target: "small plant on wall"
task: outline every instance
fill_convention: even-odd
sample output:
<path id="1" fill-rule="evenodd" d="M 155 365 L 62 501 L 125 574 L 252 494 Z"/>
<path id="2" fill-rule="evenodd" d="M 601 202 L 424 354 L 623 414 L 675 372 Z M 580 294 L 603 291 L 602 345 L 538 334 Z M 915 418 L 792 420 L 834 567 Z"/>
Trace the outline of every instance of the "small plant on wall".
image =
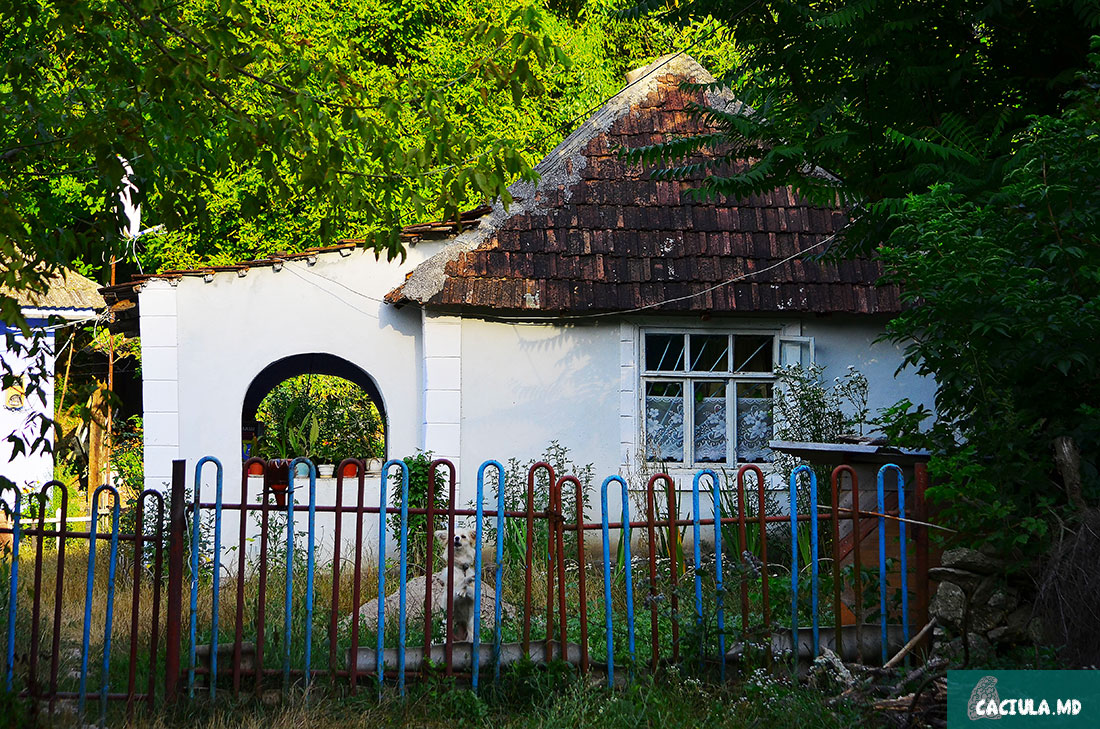
<path id="1" fill-rule="evenodd" d="M 258 407 L 256 417 L 260 432 L 257 455 L 266 458 L 288 458 L 306 456 L 318 463 L 336 464 L 346 458 L 378 458 L 384 454 L 384 423 L 376 405 L 358 385 L 342 378 L 326 375 L 302 375 L 284 380 L 266 396 Z"/>

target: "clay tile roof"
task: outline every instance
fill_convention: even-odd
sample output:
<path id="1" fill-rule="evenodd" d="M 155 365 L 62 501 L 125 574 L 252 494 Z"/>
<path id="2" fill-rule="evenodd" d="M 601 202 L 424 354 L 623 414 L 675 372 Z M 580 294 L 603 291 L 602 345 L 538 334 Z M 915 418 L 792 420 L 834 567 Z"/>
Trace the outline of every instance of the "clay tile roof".
<path id="1" fill-rule="evenodd" d="M 897 288 L 875 286 L 883 270 L 876 260 L 820 261 L 813 258 L 846 223 L 844 210 L 816 207 L 786 188 L 745 199 L 698 199 L 684 193 L 703 177 L 677 181 L 654 181 L 642 167 L 621 160 L 618 150 L 659 143 L 669 139 L 713 130 L 686 110 L 690 102 L 737 112 L 750 112 L 728 92 L 682 91 L 681 82 L 711 83 L 715 79 L 689 56 L 659 59 L 640 72 L 640 78 L 595 113 L 537 165 L 539 183 L 518 182 L 509 189 L 515 201 L 507 211 L 498 201 L 477 227 L 460 233 L 440 252 L 419 265 L 401 286 L 386 295 L 391 303 L 411 302 L 444 309 L 537 312 L 626 311 L 653 304 L 658 312 L 734 312 L 894 313 L 900 310 Z"/>

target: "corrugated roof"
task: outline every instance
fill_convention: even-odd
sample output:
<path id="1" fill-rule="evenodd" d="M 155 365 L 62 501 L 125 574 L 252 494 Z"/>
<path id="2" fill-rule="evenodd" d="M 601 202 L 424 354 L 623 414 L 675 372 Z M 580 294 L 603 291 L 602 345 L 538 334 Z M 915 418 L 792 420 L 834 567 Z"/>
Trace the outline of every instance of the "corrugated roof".
<path id="1" fill-rule="evenodd" d="M 102 309 L 107 305 L 99 292 L 100 284 L 74 271 L 67 269 L 62 269 L 48 280 L 48 289 L 44 294 L 25 290 L 14 291 L 5 287 L 0 288 L 4 295 L 14 298 L 21 307 L 44 309 Z"/>
<path id="2" fill-rule="evenodd" d="M 897 287 L 877 287 L 882 265 L 873 260 L 817 261 L 803 252 L 821 253 L 821 242 L 839 233 L 848 221 L 844 209 L 816 207 L 787 188 L 746 199 L 697 199 L 685 193 L 702 181 L 702 173 L 681 181 L 655 181 L 645 170 L 622 159 L 619 150 L 656 144 L 675 138 L 715 131 L 687 109 L 693 103 L 739 112 L 745 109 L 729 94 L 681 90 L 680 82 L 712 83 L 714 78 L 691 58 L 681 55 L 652 63 L 642 77 L 600 109 L 538 164 L 539 183 L 517 183 L 509 189 L 516 201 L 507 212 L 498 202 L 476 228 L 461 233 L 443 250 L 420 265 L 386 299 L 392 303 L 411 302 L 444 309 L 531 312 L 614 312 L 649 307 L 658 312 L 740 312 L 893 313 L 901 310 Z"/>

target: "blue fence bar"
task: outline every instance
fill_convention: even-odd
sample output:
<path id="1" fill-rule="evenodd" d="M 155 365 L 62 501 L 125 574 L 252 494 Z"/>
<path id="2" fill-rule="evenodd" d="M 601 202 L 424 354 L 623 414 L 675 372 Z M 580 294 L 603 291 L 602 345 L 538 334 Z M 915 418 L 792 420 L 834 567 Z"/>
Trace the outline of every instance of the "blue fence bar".
<path id="1" fill-rule="evenodd" d="M 288 539 L 293 543 L 294 526 L 292 514 L 293 504 L 294 482 L 298 463 L 308 465 L 309 490 L 307 538 L 306 595 L 305 641 L 303 663 L 304 683 L 308 688 L 312 675 L 312 633 L 314 605 L 316 510 L 316 484 L 317 472 L 316 467 L 308 458 L 298 457 L 291 462 L 289 474 L 288 503 Z M 290 614 L 289 609 L 292 583 L 289 578 L 293 567 L 291 549 L 288 548 L 287 564 L 288 590 L 287 635 L 290 629 Z M 289 660 L 290 641 L 288 636 L 286 649 L 288 666 Z"/>
<path id="2" fill-rule="evenodd" d="M 109 552 L 107 613 L 105 623 L 103 666 L 100 697 L 100 719 L 102 723 L 106 709 L 109 673 L 109 656 L 114 586 L 115 567 L 117 562 L 117 542 L 120 507 L 118 493 L 114 488 L 108 485 L 100 485 L 93 493 L 91 508 L 91 517 L 86 588 L 85 612 L 83 628 L 81 659 L 81 667 L 78 692 L 78 715 L 83 716 L 86 704 L 92 604 L 94 588 L 94 576 L 100 495 L 106 491 L 113 497 L 111 547 Z"/>
<path id="3" fill-rule="evenodd" d="M 14 662 L 16 617 L 19 571 L 19 554 L 21 534 L 21 494 L 16 486 L 0 486 L 0 501 L 5 511 L 9 510 L 7 502 L 2 500 L 5 491 L 10 489 L 13 494 L 13 502 L 10 508 L 10 512 L 12 520 L 12 539 L 11 564 L 8 588 L 6 664 L 5 686 L 8 692 L 12 692 L 14 679 Z M 85 619 L 86 627 L 89 621 Z"/>
<path id="4" fill-rule="evenodd" d="M 700 469 L 692 475 L 691 514 L 679 514 L 672 495 L 673 482 L 669 483 L 668 518 L 658 520 L 654 483 L 663 474 L 650 479 L 647 490 L 647 511 L 632 524 L 630 496 L 627 480 L 616 475 L 603 479 L 600 489 L 600 520 L 598 524 L 585 524 L 583 485 L 575 476 L 564 475 L 549 481 L 549 502 L 545 510 L 536 512 L 531 505 L 524 511 L 506 512 L 505 469 L 498 460 L 487 460 L 478 467 L 475 504 L 464 508 L 453 502 L 434 513 L 448 518 L 449 554 L 454 549 L 454 518 L 473 518 L 473 556 L 472 633 L 458 655 L 464 665 L 468 649 L 470 661 L 470 682 L 476 691 L 487 679 L 482 670 L 482 617 L 486 528 L 484 521 L 493 507 L 484 503 L 486 474 L 495 467 L 499 487 L 496 502 L 496 555 L 493 618 L 492 679 L 499 680 L 502 671 L 504 600 L 504 544 L 508 517 L 526 519 L 528 549 L 532 550 L 536 519 L 545 520 L 550 536 L 547 546 L 547 586 L 547 634 L 543 654 L 547 660 L 554 658 L 553 642 L 560 642 L 558 654 L 576 664 L 579 649 L 581 672 L 588 671 L 587 607 L 584 602 L 585 530 L 600 528 L 602 537 L 604 590 L 604 635 L 608 684 L 614 685 L 615 662 L 629 666 L 631 678 L 637 660 L 635 599 L 633 581 L 632 527 L 646 529 L 650 534 L 649 558 L 660 557 L 654 551 L 655 530 L 669 529 L 670 557 L 677 559 L 674 548 L 677 530 L 691 526 L 693 542 L 693 581 L 695 621 L 702 649 L 709 659 L 715 648 L 706 611 L 704 582 L 711 584 L 709 561 L 704 567 L 703 553 L 706 530 L 713 528 L 714 562 L 713 579 L 719 673 L 725 679 L 725 656 L 727 641 L 725 613 L 727 582 L 725 549 L 744 553 L 753 549 L 766 562 L 766 548 L 769 526 L 789 523 L 791 542 L 791 630 L 794 664 L 798 664 L 799 620 L 812 624 L 801 629 L 812 635 L 812 653 L 815 658 L 820 652 L 820 555 L 819 508 L 826 511 L 825 519 L 834 519 L 833 546 L 839 542 L 836 529 L 838 509 L 835 495 L 831 507 L 818 506 L 818 486 L 815 472 L 808 466 L 800 466 L 793 471 L 788 484 L 789 514 L 781 516 L 765 512 L 765 486 L 758 468 L 749 464 L 737 472 L 737 506 L 723 499 L 731 485 L 720 481 L 716 469 Z M 317 561 L 316 544 L 319 532 L 318 517 L 340 519 L 343 514 L 356 515 L 356 582 L 360 574 L 358 554 L 364 547 L 363 518 L 377 514 L 378 536 L 377 632 L 371 664 L 363 667 L 369 675 L 373 671 L 380 693 L 384 688 L 386 671 L 396 668 L 398 693 L 404 696 L 406 685 L 407 594 L 409 534 L 409 469 L 402 460 L 389 460 L 383 465 L 377 509 L 364 503 L 364 488 L 361 483 L 357 508 L 344 507 L 339 494 L 336 502 L 317 503 L 317 470 L 307 459 L 299 458 L 290 462 L 285 506 L 286 532 L 284 615 L 281 661 L 271 666 L 276 677 L 281 673 L 284 689 L 301 675 L 307 687 L 314 674 L 327 672 L 334 677 L 348 675 L 354 683 L 360 656 L 355 636 L 359 625 L 358 589 L 353 597 L 353 620 L 339 620 L 338 613 L 347 611 L 347 603 L 341 600 L 337 570 L 333 567 L 332 618 L 325 617 L 325 623 L 330 626 L 328 662 L 324 670 L 314 672 L 312 664 L 312 645 Z M 222 519 L 224 511 L 239 511 L 241 520 L 241 557 L 235 557 L 238 586 L 233 671 L 235 689 L 241 673 L 254 670 L 258 687 L 263 680 L 261 625 L 256 625 L 257 642 L 254 662 L 251 669 L 240 665 L 243 648 L 241 590 L 245 574 L 243 550 L 246 531 L 243 525 L 250 509 L 267 508 L 246 505 L 243 489 L 240 504 L 222 504 L 222 465 L 216 458 L 206 457 L 198 461 L 194 470 L 194 497 L 190 526 L 191 557 L 172 557 L 174 565 L 189 560 L 191 569 L 190 651 L 187 680 L 189 697 L 195 695 L 195 676 L 203 670 L 197 658 L 199 593 L 200 574 L 208 564 L 210 545 L 202 540 L 208 529 L 212 532 L 214 568 L 202 582 L 213 589 L 210 624 L 209 695 L 213 699 L 219 670 L 226 673 L 225 654 L 219 667 L 219 620 L 222 544 Z M 891 613 L 889 599 L 896 599 L 890 591 L 900 571 L 902 636 L 906 642 L 910 636 L 909 615 L 907 537 L 905 485 L 901 469 L 892 463 L 879 469 L 877 482 L 878 512 L 864 525 L 878 524 L 880 623 L 883 661 L 888 657 L 889 621 L 897 622 L 897 615 Z M 140 552 L 143 534 L 121 535 L 119 531 L 120 507 L 118 493 L 110 486 L 100 486 L 93 494 L 92 513 L 97 516 L 102 495 L 107 492 L 113 500 L 112 517 L 106 587 L 107 601 L 102 657 L 94 656 L 101 665 L 101 677 L 92 694 L 99 693 L 99 722 L 105 721 L 107 703 L 124 695 L 110 692 L 110 678 L 115 580 L 119 555 L 119 542 L 133 543 L 136 561 L 142 559 Z M 7 640 L 3 655 L 6 660 L 4 680 L 6 687 L 25 690 L 36 682 L 23 683 L 14 660 L 17 622 L 17 597 L 20 584 L 20 543 L 28 538 L 39 538 L 39 555 L 44 535 L 56 536 L 41 526 L 42 514 L 37 515 L 39 526 L 22 524 L 22 503 L 18 498 L 13 506 L 7 509 L 13 516 L 12 564 L 8 575 Z M 79 711 L 84 712 L 89 691 L 88 687 L 93 593 L 97 587 L 95 574 L 98 543 L 109 539 L 94 517 L 88 534 L 75 533 L 74 538 L 88 538 L 87 596 L 85 605 L 79 680 Z M 759 576 L 762 582 L 754 588 L 756 576 L 748 570 L 734 574 L 734 588 L 741 587 L 742 615 L 740 630 L 732 620 L 729 629 L 738 632 L 740 643 L 748 645 L 749 636 L 758 629 L 759 617 L 750 612 L 750 595 L 762 599 L 765 632 L 769 647 L 773 638 L 768 616 L 766 566 Z M 295 478 L 296 469 L 309 467 L 308 537 L 306 546 L 295 545 L 295 510 L 303 508 L 303 504 L 295 504 L 295 481 L 303 478 L 304 472 Z M 658 616 L 653 617 L 655 601 L 669 599 L 672 622 L 678 621 L 675 601 L 667 590 L 676 588 L 678 562 L 665 577 L 656 577 L 651 563 L 649 590 L 652 627 L 657 627 Z M 756 472 L 760 497 L 759 513 L 753 517 L 753 524 L 759 521 L 759 551 L 750 538 L 756 533 L 746 535 L 747 514 L 743 476 L 748 469 Z M 456 635 L 454 631 L 453 600 L 467 589 L 461 572 L 452 571 L 447 580 L 449 610 L 448 633 L 442 650 L 450 673 L 454 671 L 451 649 Z M 571 651 L 566 610 L 566 596 L 571 600 L 578 595 L 582 601 L 576 617 L 580 618 L 580 644 Z M 392 624 L 394 612 L 392 604 L 386 617 L 386 590 L 398 593 L 389 598 L 398 598 L 396 664 L 392 652 L 386 650 L 387 616 Z M 578 541 L 577 559 L 581 572 L 575 577 L 566 572 L 564 540 L 566 531 L 575 531 Z M 898 544 L 901 570 L 891 571 L 892 560 L 887 561 L 887 547 L 893 552 L 893 542 L 887 542 L 886 525 L 890 519 L 899 519 Z M 205 504 L 200 497 L 203 470 L 208 463 L 215 464 L 217 494 Z M 576 490 L 578 508 L 575 526 L 564 513 L 563 494 L 567 481 Z M 646 659 L 659 659 L 662 650 L 668 651 L 669 632 L 655 631 Z M 347 673 L 340 668 L 336 646 L 346 639 L 349 624 L 353 637 Z M 303 562 L 305 570 L 304 594 L 305 609 L 294 612 L 295 580 L 301 581 L 303 576 L 294 574 L 296 564 L 301 568 Z M 613 482 L 617 482 L 622 501 L 618 523 L 611 520 L 608 492 Z M 888 512 L 885 480 L 890 471 L 894 471 L 898 492 L 897 509 Z M 837 625 L 837 644 L 840 651 L 841 593 L 840 581 L 834 571 L 835 602 L 832 608 Z M 702 515 L 700 494 L 704 477 L 710 477 L 712 515 Z M 399 544 L 399 575 L 387 572 L 387 553 L 398 545 L 388 544 L 390 534 Z M 387 518 L 397 518 L 389 498 L 397 498 L 397 479 L 400 479 L 400 530 L 387 529 Z M 520 627 L 526 640 L 533 621 L 538 619 L 528 597 L 523 610 L 524 624 Z M 529 596 L 531 575 L 542 568 L 541 555 L 527 565 L 525 590 Z M 432 645 L 431 635 L 426 635 L 425 658 L 438 657 L 440 645 Z M 804 618 L 799 615 L 800 596 L 806 603 L 807 577 L 809 581 L 809 612 Z M 853 514 L 854 548 L 859 549 L 859 514 Z M 621 529 L 619 549 L 613 554 L 610 530 Z M 723 522 L 739 528 L 737 540 L 723 532 Z M 38 612 L 31 619 L 31 642 L 37 642 Z M 296 645 L 294 631 L 301 627 L 304 612 L 304 644 Z M 135 677 L 131 669 L 127 695 L 140 699 L 140 694 L 134 694 Z M 672 661 L 676 660 L 678 649 L 676 631 L 671 631 Z M 550 468 L 545 464 L 537 464 L 528 475 L 528 499 L 532 498 L 531 485 L 535 468 Z M 810 509 L 799 510 L 799 495 L 809 497 Z M 154 633 L 151 664 L 156 667 L 156 638 Z M 304 649 L 304 661 L 293 658 L 295 650 Z M 357 462 L 361 480 L 365 474 L 365 462 Z M 432 580 L 433 566 L 428 565 L 424 579 Z M 434 611 L 426 604 L 428 626 Z M 151 495 L 160 503 L 159 495 L 145 491 L 142 496 Z M 450 466 L 449 462 L 440 460 L 432 463 Z M 785 628 L 777 625 L 775 630 L 785 634 Z M 131 637 L 131 654 L 137 645 Z M 305 554 L 295 555 L 295 549 L 304 550 Z M 621 638 L 616 646 L 616 628 Z M 136 599 L 132 610 L 138 615 Z M 612 602 L 625 598 L 625 604 Z M 261 606 L 266 596 L 260 594 Z M 751 562 L 752 555 L 742 558 Z M 624 608 L 617 612 L 616 603 Z M 29 553 L 27 544 L 21 550 Z M 39 496 L 45 504 L 44 492 Z M 838 562 L 831 569 L 839 570 Z M 616 654 L 617 648 L 626 652 Z"/>
<path id="5" fill-rule="evenodd" d="M 121 504 L 117 490 L 110 486 L 105 485 L 98 488 L 93 497 L 92 514 L 98 514 L 97 503 L 99 493 L 103 491 L 110 493 L 114 500 L 111 517 L 111 536 L 108 563 L 108 580 L 102 664 L 99 725 L 105 726 L 109 687 L 109 674 L 114 602 L 118 547 L 120 508 Z"/>
<path id="6" fill-rule="evenodd" d="M 885 475 L 888 471 L 894 471 L 896 477 L 899 518 L 899 541 L 903 639 L 907 643 L 909 639 L 907 560 L 906 528 L 904 500 L 904 476 L 900 468 L 893 464 L 885 464 L 879 470 L 877 476 L 877 504 L 879 515 L 879 570 L 880 592 L 880 620 L 883 664 L 888 660 L 887 635 L 888 609 L 887 594 L 887 577 L 885 523 Z"/>
<path id="7" fill-rule="evenodd" d="M 498 573 L 502 566 L 504 533 L 500 528 L 501 521 L 505 475 L 503 465 L 493 459 L 481 464 L 478 470 L 477 477 L 475 528 L 475 558 L 474 625 L 471 650 L 472 656 L 472 688 L 477 691 L 480 669 L 481 600 L 482 572 L 482 559 L 484 479 L 486 469 L 493 465 L 497 470 L 498 496 L 497 565 Z M 498 663 L 500 646 L 498 637 L 501 633 L 500 585 L 502 581 L 498 576 L 495 587 L 494 622 L 494 663 Z M 494 667 L 494 679 L 499 675 L 499 666 Z"/>
<path id="8" fill-rule="evenodd" d="M 607 651 L 608 686 L 613 686 L 614 664 L 614 650 L 611 587 L 611 563 L 607 490 L 609 484 L 616 480 L 621 486 L 622 501 L 620 542 L 624 553 L 624 576 L 627 608 L 628 654 L 632 671 L 635 661 L 635 624 L 632 574 L 631 539 L 628 486 L 625 480 L 619 476 L 608 476 L 601 485 L 601 504 L 605 597 L 605 628 Z"/>
<path id="9" fill-rule="evenodd" d="M 213 557 L 214 561 L 213 578 L 211 660 L 209 688 L 211 699 L 215 696 L 219 618 L 221 519 L 223 484 L 223 466 L 216 457 L 206 456 L 198 461 L 195 468 L 194 485 L 194 500 L 192 526 L 190 620 L 190 647 L 188 677 L 188 695 L 193 699 L 196 666 L 199 563 L 201 551 L 201 478 L 203 466 L 208 463 L 214 464 L 216 473 L 216 486 L 214 524 L 215 530 Z"/>

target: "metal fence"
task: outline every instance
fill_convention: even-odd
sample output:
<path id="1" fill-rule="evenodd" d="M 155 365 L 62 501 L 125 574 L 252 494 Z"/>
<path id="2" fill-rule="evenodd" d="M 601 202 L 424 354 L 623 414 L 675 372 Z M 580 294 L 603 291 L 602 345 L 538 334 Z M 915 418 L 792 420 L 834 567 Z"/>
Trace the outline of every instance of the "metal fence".
<path id="1" fill-rule="evenodd" d="M 776 513 L 764 472 L 750 464 L 729 475 L 704 468 L 692 477 L 690 509 L 683 508 L 673 478 L 661 472 L 649 478 L 639 500 L 621 476 L 608 476 L 599 487 L 599 521 L 586 521 L 586 483 L 543 462 L 530 467 L 520 508 L 507 508 L 503 465 L 488 460 L 479 467 L 473 508 L 458 508 L 455 467 L 444 459 L 430 463 L 428 484 L 442 476 L 449 499 L 439 506 L 430 487 L 423 507 L 410 508 L 408 467 L 396 459 L 383 465 L 378 504 L 365 503 L 366 462 L 350 459 L 338 467 L 333 504 L 318 504 L 316 468 L 304 458 L 285 465 L 253 458 L 243 465 L 239 498 L 224 500 L 223 465 L 210 456 L 196 463 L 190 481 L 183 461 L 175 462 L 167 520 L 161 494 L 143 491 L 128 529 L 121 524 L 119 494 L 109 485 L 94 490 L 93 514 L 111 497 L 110 530 L 70 531 L 64 518 L 53 530 L 44 527 L 48 491 L 61 488 L 61 515 L 68 510 L 64 487 L 53 481 L 38 494 L 37 523 L 25 524 L 18 498 L 11 513 L 7 587 L 7 629 L 3 655 L 6 686 L 52 712 L 59 701 L 69 701 L 82 716 L 89 698 L 97 700 L 101 723 L 112 700 L 134 705 L 204 695 L 280 692 L 319 683 L 351 689 L 392 685 L 403 694 L 408 680 L 436 673 L 468 679 L 475 689 L 517 660 L 566 660 L 583 673 L 599 673 L 612 685 L 642 670 L 688 661 L 725 679 L 728 664 L 751 662 L 794 670 L 826 645 L 845 657 L 884 662 L 926 622 L 928 550 L 924 493 L 926 474 L 919 464 L 909 485 L 896 464 L 879 469 L 873 510 L 862 503 L 854 469 L 844 465 L 832 470 L 828 492 L 820 495 L 816 471 L 801 465 L 789 478 L 785 513 Z M 63 622 L 67 549 L 79 548 L 86 589 L 78 649 Z M 455 563 L 459 521 L 473 521 L 473 564 Z M 52 613 L 43 623 L 43 565 L 54 565 Z M 113 612 L 121 598 L 130 610 L 129 636 L 115 624 Z M 111 647 L 115 634 L 128 641 L 128 659 L 120 669 Z M 129 596 L 115 594 L 120 563 L 127 566 Z M 436 525 L 446 532 L 446 557 L 436 557 Z M 59 681 L 59 665 L 67 654 L 80 662 Z M 19 567 L 33 564 L 33 587 L 24 589 Z M 320 539 L 319 518 L 332 521 L 332 538 Z M 620 496 L 619 514 L 610 513 L 609 491 Z M 473 622 L 467 641 L 457 639 L 464 620 Z M 213 469 L 213 499 L 201 486 Z M 39 661 L 49 659 L 48 681 L 40 677 Z M 424 533 L 410 533 L 410 517 L 417 517 Z M 308 476 L 295 478 L 298 463 L 307 464 Z M 285 488 L 278 482 L 279 467 L 288 470 Z M 263 473 L 262 485 L 249 481 L 255 471 Z"/>

